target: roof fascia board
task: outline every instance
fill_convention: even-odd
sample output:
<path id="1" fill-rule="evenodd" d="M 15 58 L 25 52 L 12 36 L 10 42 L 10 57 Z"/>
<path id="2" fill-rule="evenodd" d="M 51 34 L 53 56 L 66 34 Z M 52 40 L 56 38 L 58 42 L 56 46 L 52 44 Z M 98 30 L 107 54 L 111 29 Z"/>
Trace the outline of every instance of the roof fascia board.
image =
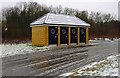
<path id="1" fill-rule="evenodd" d="M 56 25 L 44 24 L 39 25 L 41 24 L 36 25 L 38 24 L 34 25 L 30 26 L 30 27 L 43 26 L 59 26 L 63 27 L 61 26 L 68 27 L 79 27 L 90 28 L 90 26 L 85 26 L 81 25 L 77 26 L 73 25 Z"/>

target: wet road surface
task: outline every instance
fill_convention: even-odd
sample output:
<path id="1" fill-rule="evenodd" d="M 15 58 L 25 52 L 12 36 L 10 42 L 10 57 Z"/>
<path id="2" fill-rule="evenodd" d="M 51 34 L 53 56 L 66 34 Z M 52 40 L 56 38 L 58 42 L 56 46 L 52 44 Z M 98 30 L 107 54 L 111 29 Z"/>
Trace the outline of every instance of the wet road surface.
<path id="1" fill-rule="evenodd" d="M 118 41 L 96 41 L 97 45 L 90 46 L 86 47 L 72 47 L 68 49 L 69 48 L 65 48 L 57 49 L 59 48 L 52 49 L 48 51 L 39 52 L 24 54 L 12 56 L 2 58 L 2 75 L 5 76 L 57 76 L 70 71 L 71 70 L 72 70 L 85 65 L 93 62 L 101 60 L 108 56 L 113 55 L 119 54 L 118 53 Z"/>

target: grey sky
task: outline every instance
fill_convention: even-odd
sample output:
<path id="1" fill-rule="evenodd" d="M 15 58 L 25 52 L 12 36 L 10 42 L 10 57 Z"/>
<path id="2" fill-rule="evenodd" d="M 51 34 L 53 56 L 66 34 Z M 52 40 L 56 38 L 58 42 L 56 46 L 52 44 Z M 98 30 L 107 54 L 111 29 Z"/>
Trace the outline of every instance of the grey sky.
<path id="1" fill-rule="evenodd" d="M 1 7 L 0 5 L 0 9 L 5 8 L 3 7 L 8 7 L 13 6 L 18 2 L 23 2 L 27 1 L 25 2 L 33 1 L 38 2 L 40 4 L 44 4 L 48 6 L 52 5 L 55 6 L 62 5 L 63 8 L 66 7 L 77 9 L 81 11 L 83 10 L 87 10 L 90 14 L 91 11 L 98 12 L 98 11 L 104 13 L 109 13 L 116 17 L 117 19 L 118 17 L 118 1 L 120 0 L 97 0 L 99 1 L 95 0 L 1 0 L 0 3 Z"/>

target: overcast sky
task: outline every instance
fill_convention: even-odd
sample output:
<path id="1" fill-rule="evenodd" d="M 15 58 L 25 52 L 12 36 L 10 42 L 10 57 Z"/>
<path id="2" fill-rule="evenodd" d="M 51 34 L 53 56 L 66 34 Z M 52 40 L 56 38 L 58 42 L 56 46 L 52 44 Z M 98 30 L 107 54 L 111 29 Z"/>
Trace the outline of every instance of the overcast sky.
<path id="1" fill-rule="evenodd" d="M 81 11 L 84 10 L 86 10 L 90 13 L 92 11 L 96 12 L 109 13 L 116 17 L 117 19 L 118 17 L 118 3 L 120 0 L 0 0 L 0 9 L 4 8 L 5 7 L 10 7 L 16 5 L 16 3 L 21 2 L 25 2 L 34 1 L 39 3 L 40 4 L 44 4 L 48 6 L 53 5 L 53 6 L 57 6 L 61 5 L 63 8 L 66 7 L 77 9 Z"/>

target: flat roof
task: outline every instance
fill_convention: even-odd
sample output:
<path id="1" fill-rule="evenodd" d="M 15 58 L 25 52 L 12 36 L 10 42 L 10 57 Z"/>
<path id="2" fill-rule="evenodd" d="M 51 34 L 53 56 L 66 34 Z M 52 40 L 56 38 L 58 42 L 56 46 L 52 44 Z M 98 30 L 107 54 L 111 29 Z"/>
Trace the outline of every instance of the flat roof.
<path id="1" fill-rule="evenodd" d="M 44 26 L 42 25 L 46 26 L 44 25 L 51 26 L 75 26 L 86 27 L 90 27 L 90 24 L 89 24 L 75 16 L 70 15 L 56 14 L 52 13 L 48 13 L 44 15 L 31 23 L 30 24 L 31 27 L 36 26 Z"/>

